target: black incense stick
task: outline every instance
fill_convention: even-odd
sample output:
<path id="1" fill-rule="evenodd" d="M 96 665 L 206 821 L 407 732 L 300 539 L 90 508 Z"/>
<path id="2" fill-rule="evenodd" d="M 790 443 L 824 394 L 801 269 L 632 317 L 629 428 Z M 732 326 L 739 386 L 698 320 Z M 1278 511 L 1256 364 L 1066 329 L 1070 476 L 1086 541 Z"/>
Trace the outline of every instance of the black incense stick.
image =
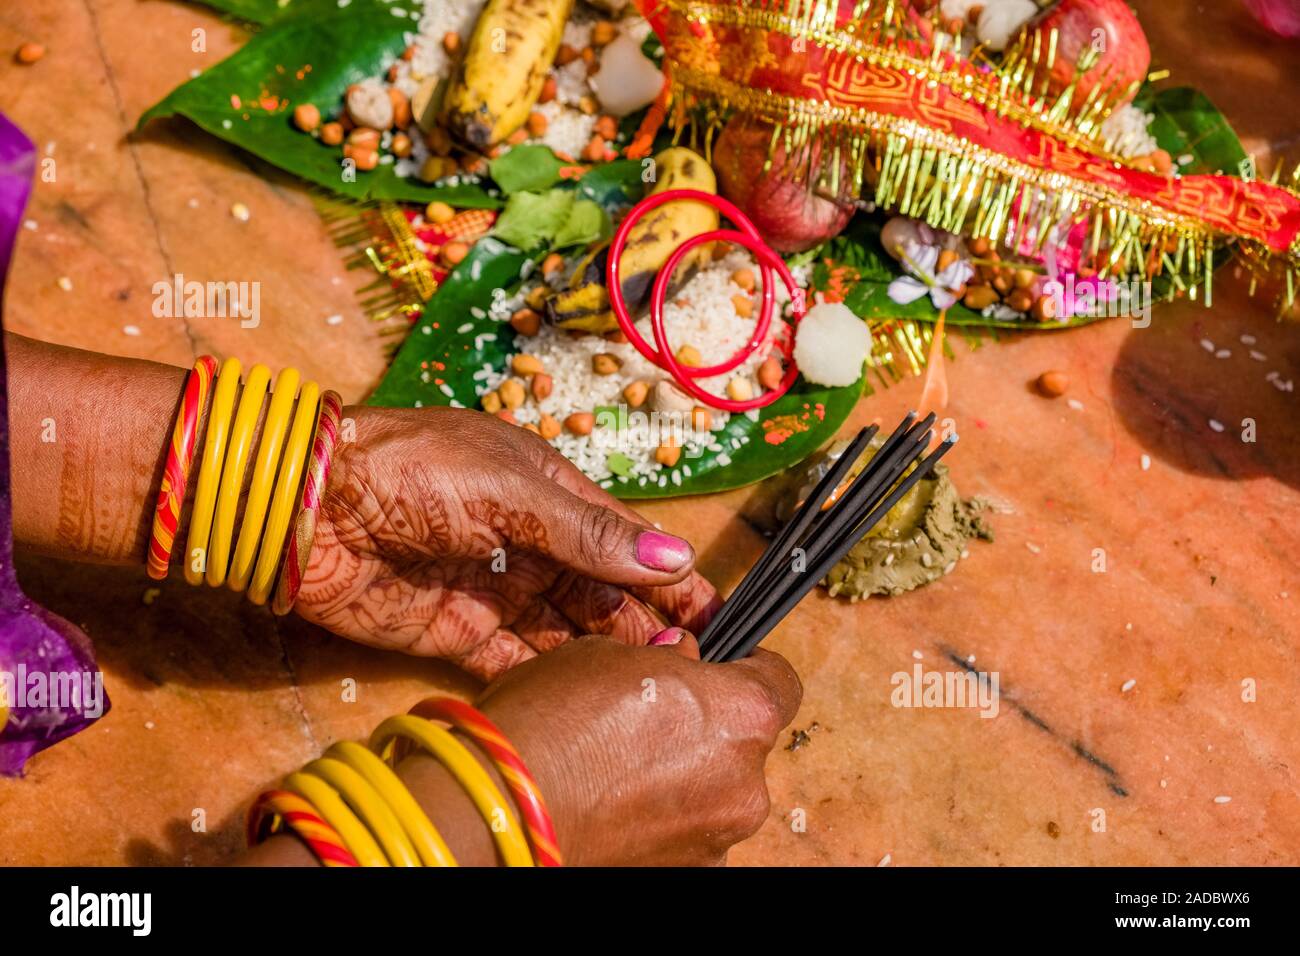
<path id="1" fill-rule="evenodd" d="M 830 509 L 816 513 L 815 533 L 791 543 L 802 547 L 804 565 L 817 558 L 808 551 L 815 535 L 819 536 L 827 529 L 836 530 L 841 526 L 843 517 L 854 511 L 865 494 L 879 489 L 881 479 L 888 476 L 899 455 L 907 451 L 908 438 L 915 433 L 914 415 L 910 413 L 866 465 L 861 473 Z M 772 561 L 759 560 L 766 571 L 749 593 L 735 601 L 736 610 L 724 626 L 724 637 L 711 642 L 701 653 L 704 660 L 724 660 L 731 649 L 742 641 L 752 625 L 780 599 L 774 591 L 776 583 L 786 567 L 793 567 L 793 548 L 788 547 Z M 805 525 L 806 512 L 793 520 L 791 524 Z"/>
<path id="2" fill-rule="evenodd" d="M 787 524 L 771 543 L 700 636 L 701 655 L 707 659 L 708 653 L 723 635 L 732 633 L 733 619 L 749 606 L 756 592 L 767 580 L 774 568 L 788 559 L 809 527 L 824 518 L 826 500 L 839 489 L 878 431 L 874 425 L 861 431 L 818 483 Z M 915 420 L 915 411 L 908 413 L 895 431 L 891 434 L 873 460 L 877 460 L 901 442 Z"/>
<path id="3" fill-rule="evenodd" d="M 733 650 L 744 642 L 753 629 L 771 613 L 794 583 L 803 578 L 818 561 L 826 544 L 840 539 L 848 529 L 854 527 L 904 471 L 924 450 L 929 440 L 929 426 L 934 421 L 932 415 L 922 422 L 894 435 L 876 455 L 803 544 L 803 568 L 795 568 L 793 562 L 785 562 L 769 576 L 761 593 L 743 606 L 742 617 L 728 628 L 726 640 L 710 646 L 704 660 L 731 660 Z"/>
<path id="4" fill-rule="evenodd" d="M 872 459 L 868 467 L 802 545 L 802 567 L 791 561 L 787 567 L 779 567 L 768 579 L 759 597 L 745 606 L 741 619 L 728 630 L 728 638 L 721 644 L 709 646 L 707 660 L 718 661 L 731 658 L 734 649 L 745 642 L 748 637 L 772 612 L 791 588 L 811 574 L 829 542 L 837 541 L 860 522 L 862 517 L 924 448 L 927 432 L 919 432 L 919 427 L 910 430 L 888 456 Z M 915 436 L 918 432 L 924 441 L 918 442 Z"/>
<path id="5" fill-rule="evenodd" d="M 700 637 L 701 659 L 718 662 L 742 658 L 749 653 L 922 478 L 926 477 L 956 441 L 955 436 L 946 440 L 933 454 L 918 462 L 932 441 L 933 413 L 918 423 L 915 412 L 910 412 L 845 489 L 841 487 L 877 433 L 875 427 L 861 430 L 765 550 Z M 801 551 L 801 566 L 794 561 L 796 551 Z M 839 491 L 833 503 L 826 502 Z"/>
<path id="6" fill-rule="evenodd" d="M 763 579 L 772 565 L 790 551 L 793 542 L 797 542 L 820 512 L 826 500 L 839 487 L 877 432 L 876 426 L 871 426 L 860 431 L 835 464 L 829 469 L 790 520 L 766 549 L 701 635 L 699 639 L 702 652 L 717 635 L 724 632 L 730 619 L 744 603 L 758 581 Z"/>
<path id="7" fill-rule="evenodd" d="M 699 637 L 702 651 L 719 633 L 724 633 L 731 618 L 738 609 L 743 606 L 757 582 L 763 579 L 774 562 L 778 561 L 803 534 L 820 511 L 826 500 L 842 482 L 874 436 L 877 429 L 873 426 L 859 432 L 840 458 L 819 481 L 812 492 L 742 580 L 725 604 Z"/>
<path id="8" fill-rule="evenodd" d="M 956 437 L 944 440 L 938 450 L 923 461 L 862 523 L 845 534 L 840 541 L 829 547 L 826 553 L 817 564 L 795 578 L 789 588 L 779 588 L 784 597 L 774 608 L 770 609 L 730 652 L 719 660 L 735 660 L 747 656 L 775 626 L 789 614 L 802 598 L 826 576 L 885 514 L 920 480 L 930 474 L 938 460 L 956 443 Z"/>

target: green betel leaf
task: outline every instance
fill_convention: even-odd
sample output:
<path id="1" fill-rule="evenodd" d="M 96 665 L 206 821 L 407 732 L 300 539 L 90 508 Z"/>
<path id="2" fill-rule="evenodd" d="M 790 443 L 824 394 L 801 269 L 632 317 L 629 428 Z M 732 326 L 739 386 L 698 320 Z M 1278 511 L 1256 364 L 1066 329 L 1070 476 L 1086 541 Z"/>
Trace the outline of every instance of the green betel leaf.
<path id="1" fill-rule="evenodd" d="M 622 209 L 640 197 L 640 165 L 627 161 L 597 166 L 575 183 L 572 179 L 544 192 L 520 191 L 512 193 L 492 233 L 518 249 L 535 250 L 545 248 L 564 249 L 587 244 L 609 236 L 613 232 L 607 209 Z M 538 150 L 553 156 L 548 149 L 541 147 L 524 147 Z"/>
<path id="2" fill-rule="evenodd" d="M 609 211 L 615 211 L 622 207 L 632 205 L 644 195 L 646 184 L 643 178 L 646 168 L 641 161 L 623 159 L 599 165 L 591 169 L 576 182 L 579 196 L 596 202 Z"/>
<path id="3" fill-rule="evenodd" d="M 575 194 L 572 190 L 553 189 L 544 193 L 520 192 L 511 196 L 493 229 L 493 235 L 519 249 L 533 251 L 549 246 L 564 227 L 575 204 Z"/>
<path id="4" fill-rule="evenodd" d="M 404 33 L 414 31 L 422 7 L 417 3 L 353 0 L 341 8 L 336 0 L 295 0 L 270 26 L 253 36 L 238 52 L 177 89 L 141 116 L 139 127 L 158 117 L 182 115 L 207 131 L 284 170 L 341 195 L 358 200 L 399 200 L 424 203 L 437 199 L 458 207 L 495 208 L 502 204 L 479 185 L 436 186 L 397 176 L 392 165 L 381 165 L 369 172 L 355 171 L 351 181 L 345 180 L 341 152 L 298 130 L 292 123 L 292 111 L 300 103 L 314 103 L 326 118 L 339 112 L 348 85 L 381 74 L 405 48 Z"/>
<path id="5" fill-rule="evenodd" d="M 713 450 L 693 459 L 684 456 L 675 467 L 661 471 L 665 484 L 616 479 L 607 484 L 611 493 L 626 500 L 651 499 L 719 492 L 744 487 L 796 466 L 834 436 L 862 395 L 862 380 L 850 386 L 838 388 L 816 387 L 800 378 L 792 390 L 768 407 L 758 410 L 756 419 L 743 414 L 732 414 L 724 428 L 714 432 Z"/>
<path id="6" fill-rule="evenodd" d="M 230 15 L 253 24 L 266 25 L 293 7 L 302 4 L 305 0 L 194 0 L 199 4 Z"/>
<path id="7" fill-rule="evenodd" d="M 509 247 L 492 236 L 475 243 L 468 256 L 446 277 L 406 339 L 380 385 L 370 398 L 368 404 L 392 407 L 418 407 L 436 405 L 478 406 L 475 373 L 486 367 L 500 371 L 514 352 L 514 331 L 508 323 L 495 321 L 487 312 L 496 295 L 507 295 L 519 286 L 525 265 L 532 261 L 529 255 Z"/>
<path id="8" fill-rule="evenodd" d="M 567 220 L 554 238 L 553 248 L 562 249 L 584 245 L 609 237 L 612 232 L 609 216 L 600 205 L 590 199 L 578 199 L 570 209 Z"/>
<path id="9" fill-rule="evenodd" d="M 1139 95 L 1133 104 L 1154 116 L 1149 131 L 1161 148 L 1168 152 L 1182 174 L 1216 174 L 1243 175 L 1242 163 L 1248 158 L 1239 139 L 1225 118 L 1204 93 L 1189 87 L 1170 88 L 1156 92 L 1148 86 Z"/>
<path id="10" fill-rule="evenodd" d="M 488 310 L 496 297 L 513 295 L 533 257 L 490 237 L 477 243 L 432 297 L 369 404 L 402 407 L 442 405 L 478 407 L 477 386 L 487 371 L 502 372 L 516 351 L 515 334 L 508 322 L 495 320 Z M 821 388 L 801 382 L 791 392 L 752 418 L 733 414 L 725 428 L 714 433 L 715 450 L 693 459 L 683 458 L 674 469 L 664 471 L 665 485 L 618 480 L 617 472 L 628 470 L 630 462 L 616 456 L 608 465 L 616 477 L 607 482 L 612 493 L 632 500 L 715 492 L 744 486 L 796 465 L 832 437 L 852 409 L 862 391 L 862 382 L 845 388 Z M 618 425 L 620 409 L 596 409 L 601 423 Z"/>
<path id="11" fill-rule="evenodd" d="M 548 147 L 537 145 L 522 145 L 511 149 L 503 155 L 491 161 L 489 167 L 492 178 L 504 193 L 508 195 L 523 191 L 540 192 L 561 181 L 560 171 L 565 165 Z"/>

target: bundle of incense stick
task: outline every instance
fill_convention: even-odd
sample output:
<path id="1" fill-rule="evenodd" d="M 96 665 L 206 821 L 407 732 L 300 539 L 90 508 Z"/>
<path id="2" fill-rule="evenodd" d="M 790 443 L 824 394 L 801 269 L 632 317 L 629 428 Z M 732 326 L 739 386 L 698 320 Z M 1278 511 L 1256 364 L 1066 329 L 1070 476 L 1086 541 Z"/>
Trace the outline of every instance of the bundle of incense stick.
<path id="1" fill-rule="evenodd" d="M 841 488 L 877 433 L 875 425 L 861 431 L 785 525 L 698 639 L 703 660 L 719 662 L 746 657 L 917 482 L 929 475 L 938 461 L 956 443 L 957 435 L 945 439 L 935 451 L 922 459 L 932 440 L 933 413 L 918 423 L 916 412 L 910 412 L 846 488 Z"/>

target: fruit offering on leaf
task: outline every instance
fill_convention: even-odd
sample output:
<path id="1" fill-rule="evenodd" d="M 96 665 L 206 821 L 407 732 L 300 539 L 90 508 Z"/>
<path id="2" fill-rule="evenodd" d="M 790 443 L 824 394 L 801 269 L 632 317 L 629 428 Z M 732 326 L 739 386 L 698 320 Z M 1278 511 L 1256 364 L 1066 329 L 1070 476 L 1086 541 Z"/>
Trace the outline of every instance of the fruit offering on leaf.
<path id="1" fill-rule="evenodd" d="M 900 265 L 905 274 L 891 282 L 887 293 L 892 301 L 904 306 L 928 295 L 936 309 L 951 308 L 959 299 L 966 308 L 994 319 L 1010 320 L 1028 317 L 1041 324 L 1069 317 L 1060 315 L 1059 301 L 1051 292 L 1042 262 L 1016 256 L 1009 250 L 996 248 L 986 238 L 963 238 L 904 216 L 892 217 L 881 230 L 881 244 Z"/>
<path id="2" fill-rule="evenodd" d="M 639 39 L 649 28 L 645 21 L 590 19 L 589 12 L 570 23 L 571 0 L 504 3 L 493 1 L 480 9 L 469 7 L 427 20 L 382 77 L 369 77 L 349 85 L 341 104 L 297 103 L 292 119 L 296 128 L 339 150 L 362 173 L 390 164 L 397 176 L 436 185 L 475 183 L 489 171 L 489 163 L 522 143 L 548 147 L 564 163 L 611 161 L 623 146 L 618 118 L 654 99 L 664 82 L 658 68 L 641 52 Z"/>

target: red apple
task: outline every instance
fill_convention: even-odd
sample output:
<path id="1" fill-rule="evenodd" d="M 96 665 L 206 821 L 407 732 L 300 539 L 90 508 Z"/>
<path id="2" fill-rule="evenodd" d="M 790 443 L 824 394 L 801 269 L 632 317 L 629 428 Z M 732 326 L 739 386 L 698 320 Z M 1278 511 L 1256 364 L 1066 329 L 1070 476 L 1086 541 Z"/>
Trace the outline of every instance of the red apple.
<path id="1" fill-rule="evenodd" d="M 1051 88 L 1056 91 L 1062 90 L 1074 79 L 1076 62 L 1091 48 L 1100 54 L 1096 64 L 1080 78 L 1074 99 L 1075 104 L 1081 104 L 1098 83 L 1122 92 L 1132 83 L 1144 81 L 1150 67 L 1151 53 L 1145 34 L 1136 16 L 1124 0 L 1059 0 L 1033 19 L 1026 27 L 1031 39 L 1035 33 L 1042 35 L 1044 50 L 1053 27 L 1058 31 L 1058 49 L 1051 75 Z"/>
<path id="2" fill-rule="evenodd" d="M 818 170 L 820 166 L 820 149 L 814 144 L 811 163 L 788 163 L 783 147 L 777 146 L 767 173 L 763 171 L 773 127 L 766 122 L 738 116 L 728 122 L 714 145 L 713 162 L 721 194 L 739 207 L 753 222 L 767 243 L 782 254 L 804 251 L 838 234 L 847 224 L 855 209 L 851 202 L 832 200 L 816 193 L 804 178 L 807 169 Z M 847 174 L 842 170 L 841 181 L 847 182 Z"/>

